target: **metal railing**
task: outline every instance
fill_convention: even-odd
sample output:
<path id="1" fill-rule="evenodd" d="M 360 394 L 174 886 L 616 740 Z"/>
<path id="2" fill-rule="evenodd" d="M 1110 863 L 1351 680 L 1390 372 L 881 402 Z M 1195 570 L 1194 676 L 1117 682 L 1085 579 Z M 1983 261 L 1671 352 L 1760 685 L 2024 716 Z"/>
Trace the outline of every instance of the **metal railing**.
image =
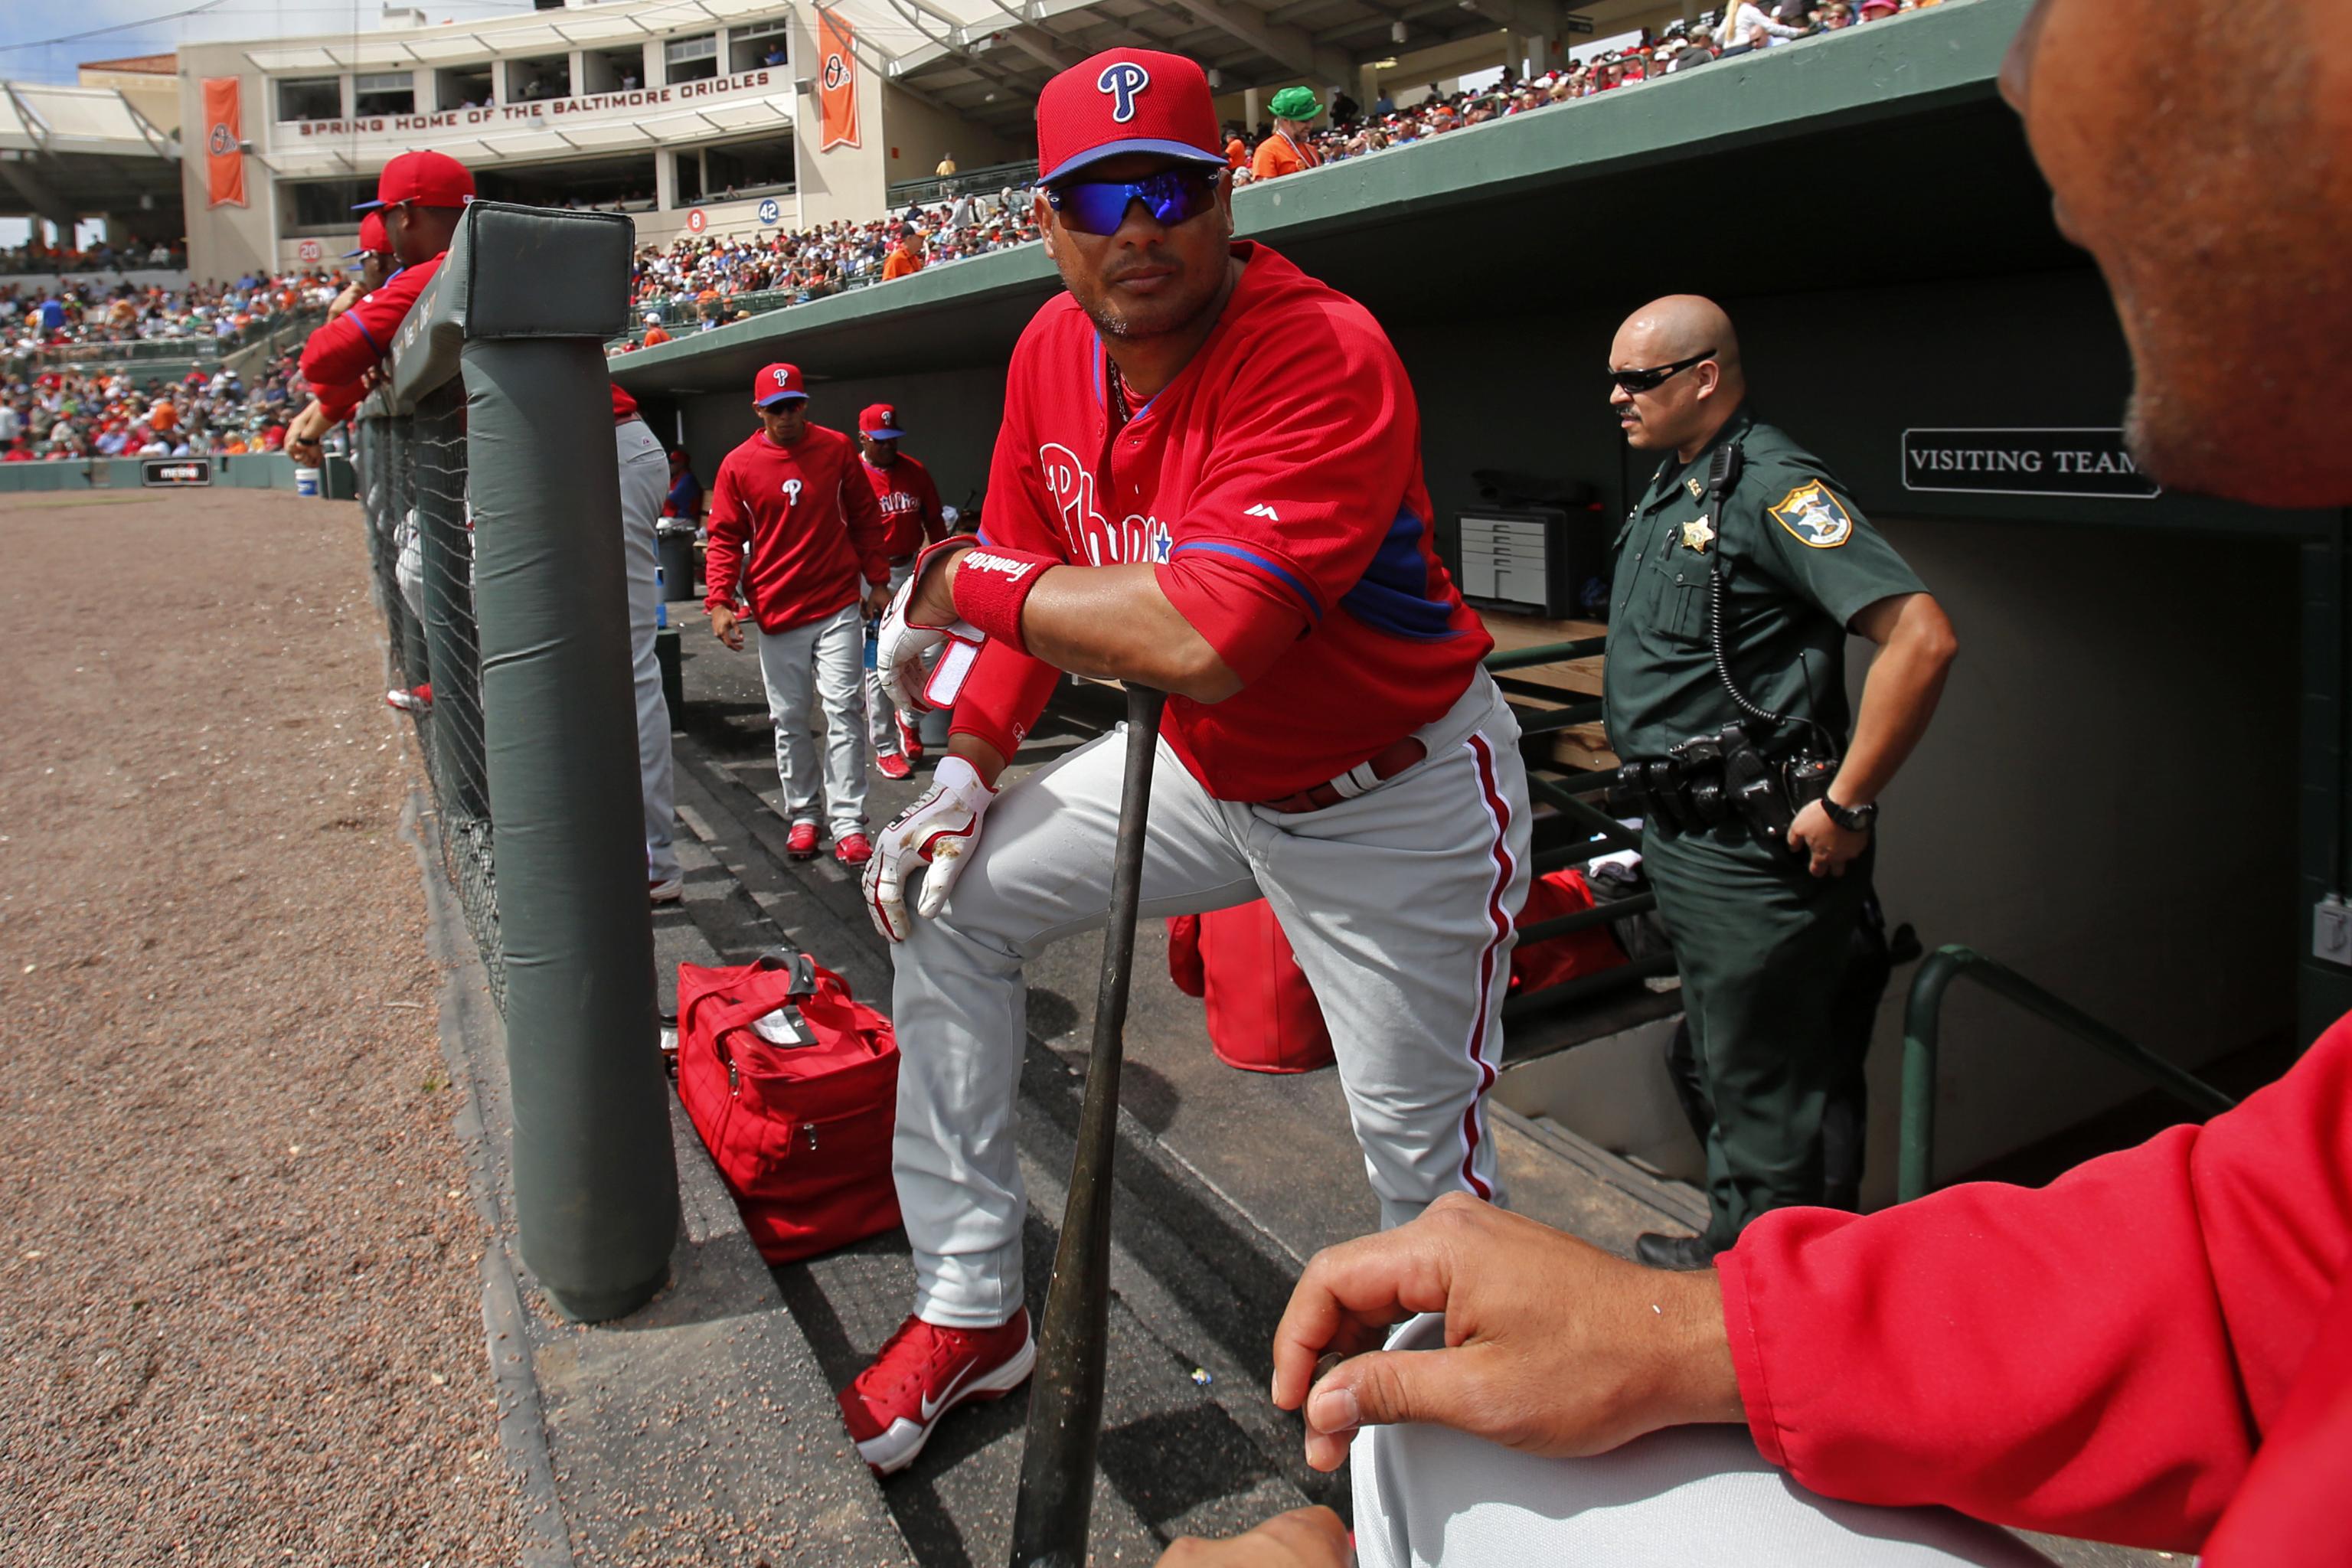
<path id="1" fill-rule="evenodd" d="M 909 205 L 925 205 L 951 200 L 964 195 L 996 195 L 1009 187 L 1018 193 L 1035 184 L 1038 164 L 1032 159 L 961 171 L 945 177 L 935 176 L 893 184 L 887 188 L 886 204 L 894 214 Z"/>
<path id="2" fill-rule="evenodd" d="M 9 363 L 22 374 L 54 369 L 94 370 L 135 367 L 143 363 L 189 362 L 199 366 L 215 363 L 274 335 L 307 331 L 323 318 L 323 308 L 312 308 L 260 318 L 229 334 L 85 342 L 40 348 L 15 355 Z"/>
<path id="3" fill-rule="evenodd" d="M 1931 1185 L 1942 1001 L 1954 981 L 1965 976 L 2133 1069 L 2158 1088 L 2204 1115 L 2219 1114 L 2236 1102 L 2230 1097 L 2006 966 L 1963 946 L 1947 945 L 1929 956 L 1916 973 L 1906 1001 L 1898 1168 L 1898 1202 L 1925 1196 Z"/>

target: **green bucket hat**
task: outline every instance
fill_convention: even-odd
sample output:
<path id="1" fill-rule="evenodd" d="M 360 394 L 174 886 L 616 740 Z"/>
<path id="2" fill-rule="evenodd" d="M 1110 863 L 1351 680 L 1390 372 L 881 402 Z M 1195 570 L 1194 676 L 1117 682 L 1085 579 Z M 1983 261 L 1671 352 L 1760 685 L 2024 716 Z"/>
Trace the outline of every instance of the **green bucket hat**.
<path id="1" fill-rule="evenodd" d="M 1323 105 L 1311 89 L 1302 85 L 1286 88 L 1275 93 L 1267 106 L 1274 118 L 1303 122 L 1311 121 L 1323 112 Z"/>

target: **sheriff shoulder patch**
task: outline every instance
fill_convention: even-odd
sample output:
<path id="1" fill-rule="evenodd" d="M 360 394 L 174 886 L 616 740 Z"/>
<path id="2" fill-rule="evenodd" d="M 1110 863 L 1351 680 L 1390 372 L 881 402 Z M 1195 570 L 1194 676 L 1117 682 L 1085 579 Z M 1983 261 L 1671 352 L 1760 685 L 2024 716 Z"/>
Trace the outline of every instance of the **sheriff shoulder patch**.
<path id="1" fill-rule="evenodd" d="M 1826 549 L 1842 545 L 1853 535 L 1853 521 L 1838 499 L 1819 480 L 1811 480 L 1792 489 L 1777 504 L 1769 509 L 1769 514 L 1782 528 L 1809 547 Z"/>

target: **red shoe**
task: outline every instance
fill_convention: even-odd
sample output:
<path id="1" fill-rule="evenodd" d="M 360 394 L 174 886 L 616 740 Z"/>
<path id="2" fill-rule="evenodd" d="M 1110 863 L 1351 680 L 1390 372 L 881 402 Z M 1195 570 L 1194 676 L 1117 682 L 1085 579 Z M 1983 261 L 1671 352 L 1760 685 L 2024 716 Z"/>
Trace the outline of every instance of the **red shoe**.
<path id="1" fill-rule="evenodd" d="M 835 858 L 845 867 L 862 866 L 870 859 L 873 852 L 870 841 L 864 833 L 854 832 L 840 838 L 835 847 Z"/>
<path id="2" fill-rule="evenodd" d="M 429 712 L 432 705 L 432 695 L 430 682 L 421 683 L 413 689 L 394 689 L 386 692 L 385 700 L 390 707 L 407 712 Z"/>
<path id="3" fill-rule="evenodd" d="M 788 856 L 794 859 L 812 859 L 818 854 L 819 843 L 818 829 L 814 824 L 803 822 L 793 825 L 789 835 L 786 847 Z"/>
<path id="4" fill-rule="evenodd" d="M 877 770 L 886 778 L 893 780 L 905 780 L 912 775 L 913 768 L 905 755 L 895 753 L 878 753 L 876 760 Z"/>
<path id="5" fill-rule="evenodd" d="M 904 715 L 893 712 L 901 748 L 901 753 L 906 759 L 919 760 L 927 754 L 918 729 L 908 721 Z"/>
<path id="6" fill-rule="evenodd" d="M 906 1468 L 919 1455 L 941 1415 L 960 1404 L 997 1399 L 1028 1378 L 1036 1357 L 1025 1308 L 998 1328 L 977 1331 L 939 1327 L 910 1316 L 883 1346 L 873 1363 L 837 1397 L 845 1420 L 861 1457 L 878 1476 Z"/>

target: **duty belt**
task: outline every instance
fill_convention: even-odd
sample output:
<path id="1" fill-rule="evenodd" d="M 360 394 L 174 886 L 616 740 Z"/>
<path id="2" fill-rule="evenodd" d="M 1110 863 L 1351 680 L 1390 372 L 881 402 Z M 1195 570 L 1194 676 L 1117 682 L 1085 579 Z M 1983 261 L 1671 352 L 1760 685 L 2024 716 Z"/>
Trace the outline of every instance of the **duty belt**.
<path id="1" fill-rule="evenodd" d="M 1287 815 L 1326 809 L 1363 794 L 1420 763 L 1428 754 L 1425 745 L 1417 736 L 1407 736 L 1381 751 L 1366 762 L 1328 781 L 1281 798 L 1260 803 L 1266 809 Z"/>

